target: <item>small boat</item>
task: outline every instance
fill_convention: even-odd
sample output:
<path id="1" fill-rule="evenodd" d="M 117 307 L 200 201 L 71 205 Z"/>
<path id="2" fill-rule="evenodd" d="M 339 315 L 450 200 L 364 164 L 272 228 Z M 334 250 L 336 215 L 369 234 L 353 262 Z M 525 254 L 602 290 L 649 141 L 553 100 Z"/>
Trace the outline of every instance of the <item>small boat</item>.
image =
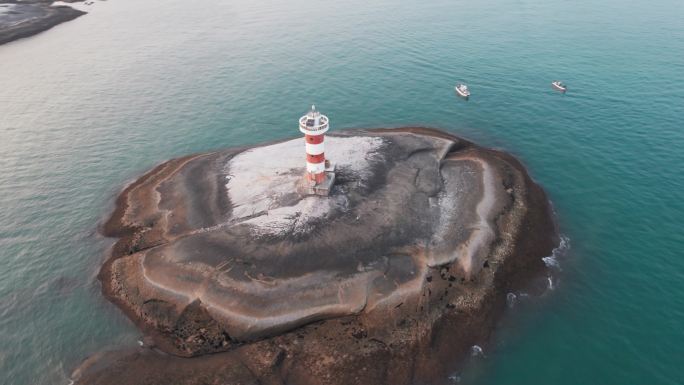
<path id="1" fill-rule="evenodd" d="M 455 90 L 459 96 L 464 97 L 462 98 L 468 99 L 470 95 L 470 92 L 467 86 L 463 84 L 457 84 L 459 85 L 455 86 Z"/>
<path id="2" fill-rule="evenodd" d="M 555 81 L 550 84 L 552 84 L 552 88 L 558 91 L 565 93 L 567 89 L 567 85 L 560 81 Z"/>

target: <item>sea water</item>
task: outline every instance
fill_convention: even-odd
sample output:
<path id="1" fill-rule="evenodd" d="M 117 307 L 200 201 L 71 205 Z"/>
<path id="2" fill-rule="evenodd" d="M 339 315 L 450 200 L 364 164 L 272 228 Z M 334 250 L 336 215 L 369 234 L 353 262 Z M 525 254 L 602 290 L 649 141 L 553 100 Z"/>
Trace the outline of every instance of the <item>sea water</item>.
<path id="1" fill-rule="evenodd" d="M 91 13 L 30 38 L 0 46 L 0 384 L 67 384 L 70 371 L 88 356 L 102 350 L 136 346 L 140 333 L 116 307 L 102 298 L 96 275 L 113 241 L 98 235 L 97 226 L 112 208 L 114 197 L 127 182 L 164 160 L 184 154 L 298 136 L 297 120 L 313 102 L 331 118 L 332 128 L 425 125 L 439 127 L 484 145 L 509 151 L 521 159 L 552 200 L 561 230 L 572 246 L 556 257 L 561 268 L 553 277 L 554 290 L 537 299 L 520 292 L 491 343 L 480 342 L 485 354 L 472 358 L 464 370 L 451 376 L 464 384 L 684 384 L 684 233 L 684 22 L 684 2 L 677 0 L 596 1 L 584 0 L 285 1 L 207 0 L 202 2 L 113 0 L 83 7 Z M 463 81 L 473 92 L 469 102 L 457 98 L 452 87 Z M 570 88 L 565 96 L 550 89 L 550 81 L 564 80 Z"/>

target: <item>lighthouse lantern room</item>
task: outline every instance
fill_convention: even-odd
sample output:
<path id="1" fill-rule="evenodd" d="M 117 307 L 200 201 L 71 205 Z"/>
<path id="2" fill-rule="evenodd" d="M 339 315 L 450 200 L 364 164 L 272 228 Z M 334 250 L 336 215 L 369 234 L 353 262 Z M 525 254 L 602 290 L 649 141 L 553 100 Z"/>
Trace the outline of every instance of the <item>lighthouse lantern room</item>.
<path id="1" fill-rule="evenodd" d="M 306 168 L 304 184 L 304 189 L 306 194 L 311 194 L 327 196 L 329 194 L 335 179 L 334 166 L 325 158 L 324 143 L 325 134 L 329 129 L 329 118 L 316 110 L 315 106 L 312 106 L 310 111 L 299 119 L 299 129 L 304 134 L 306 153 Z"/>

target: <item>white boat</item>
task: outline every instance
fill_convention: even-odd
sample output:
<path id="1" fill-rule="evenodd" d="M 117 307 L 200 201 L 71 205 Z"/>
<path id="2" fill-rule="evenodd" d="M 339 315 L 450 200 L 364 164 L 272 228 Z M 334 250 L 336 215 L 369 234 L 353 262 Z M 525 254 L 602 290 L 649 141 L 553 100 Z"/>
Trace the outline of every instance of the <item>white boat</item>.
<path id="1" fill-rule="evenodd" d="M 468 88 L 465 84 L 457 84 L 459 85 L 455 86 L 455 90 L 459 96 L 464 97 L 462 98 L 468 99 L 470 95 L 470 92 Z"/>
<path id="2" fill-rule="evenodd" d="M 552 88 L 559 91 L 564 93 L 567 89 L 567 87 L 563 82 L 559 81 L 555 81 L 550 84 L 552 84 Z"/>

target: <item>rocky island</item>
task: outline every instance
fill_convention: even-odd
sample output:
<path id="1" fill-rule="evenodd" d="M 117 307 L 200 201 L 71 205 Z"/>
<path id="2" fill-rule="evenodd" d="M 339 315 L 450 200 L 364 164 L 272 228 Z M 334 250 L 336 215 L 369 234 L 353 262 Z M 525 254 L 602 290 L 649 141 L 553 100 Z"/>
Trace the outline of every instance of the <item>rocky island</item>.
<path id="1" fill-rule="evenodd" d="M 507 293 L 527 287 L 544 273 L 543 257 L 550 255 L 558 240 L 547 197 L 515 158 L 501 151 L 486 149 L 440 130 L 415 127 L 396 129 L 342 130 L 326 137 L 325 157 L 335 163 L 335 183 L 326 197 L 302 193 L 304 140 L 300 138 L 246 148 L 236 148 L 173 159 L 158 166 L 125 188 L 116 201 L 116 209 L 102 228 L 105 235 L 119 238 L 100 274 L 104 294 L 127 314 L 146 334 L 145 347 L 129 353 L 109 353 L 86 361 L 73 375 L 78 384 L 388 384 L 443 383 L 473 345 L 486 343 L 505 306 Z"/>
<path id="2" fill-rule="evenodd" d="M 0 44 L 7 43 L 21 38 L 28 37 L 49 29 L 61 23 L 72 20 L 86 13 L 68 6 L 57 6 L 53 5 L 54 1 L 50 0 L 0 0 Z M 75 2 L 72 0 L 68 0 L 65 2 Z"/>

